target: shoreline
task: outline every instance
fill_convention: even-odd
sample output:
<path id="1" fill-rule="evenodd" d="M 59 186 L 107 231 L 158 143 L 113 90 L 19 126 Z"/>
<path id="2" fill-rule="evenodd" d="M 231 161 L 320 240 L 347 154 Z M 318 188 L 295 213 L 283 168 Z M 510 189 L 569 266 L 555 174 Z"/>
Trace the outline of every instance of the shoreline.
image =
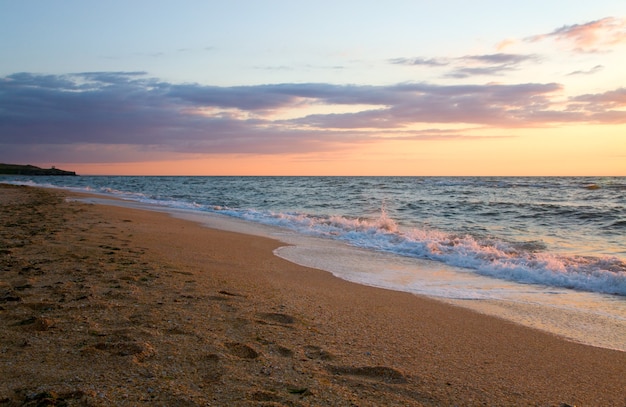
<path id="1" fill-rule="evenodd" d="M 44 393 L 73 405 L 468 405 L 623 405 L 626 401 L 626 353 L 577 344 L 557 337 L 425 297 L 350 283 L 319 270 L 299 266 L 273 255 L 279 241 L 212 229 L 159 212 L 82 203 L 64 199 L 79 194 L 22 187 L 0 186 L 2 213 L 2 266 L 0 316 L 2 322 L 0 376 L 10 378 L 0 385 L 0 404 L 13 405 Z"/>
<path id="2" fill-rule="evenodd" d="M 395 258 L 392 254 L 374 253 L 338 242 L 309 236 L 303 236 L 291 231 L 216 214 L 198 213 L 192 210 L 167 208 L 134 201 L 122 200 L 116 197 L 94 195 L 80 192 L 79 202 L 108 205 L 160 212 L 179 219 L 188 220 L 209 228 L 280 240 L 283 244 L 273 251 L 275 255 L 293 263 L 306 267 L 323 270 L 343 280 L 362 285 L 409 293 L 461 307 L 555 335 L 576 343 L 626 352 L 626 309 L 617 310 L 613 302 L 622 300 L 599 293 L 569 290 L 546 286 L 536 290 L 532 287 L 542 287 L 494 279 L 477 275 L 473 277 L 473 286 L 482 284 L 487 291 L 492 286 L 499 291 L 507 286 L 508 294 L 502 294 L 497 298 L 470 298 L 440 296 L 422 292 L 415 292 L 391 285 L 386 286 L 364 282 L 351 272 L 346 272 L 345 262 L 364 276 L 386 268 L 390 263 L 394 269 L 402 269 L 409 273 L 399 278 L 409 279 L 418 273 L 421 278 L 433 285 L 433 276 L 451 272 L 455 267 L 427 260 L 407 258 Z M 468 279 L 464 272 L 456 278 Z M 544 293 L 550 291 L 549 298 Z"/>

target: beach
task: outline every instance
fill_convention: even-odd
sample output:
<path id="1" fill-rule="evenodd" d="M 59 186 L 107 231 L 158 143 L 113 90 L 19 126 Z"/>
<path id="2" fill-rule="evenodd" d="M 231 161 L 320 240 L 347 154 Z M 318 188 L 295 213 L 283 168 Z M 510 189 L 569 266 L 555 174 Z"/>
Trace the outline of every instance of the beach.
<path id="1" fill-rule="evenodd" d="M 0 381 L 0 406 L 42 405 L 283 406 L 462 406 L 485 405 L 518 406 L 625 406 L 626 398 L 626 353 L 588 346 L 425 297 L 355 284 L 333 277 L 330 273 L 296 265 L 272 254 L 282 242 L 244 234 L 215 230 L 162 213 L 115 206 L 89 204 L 70 199 L 76 193 L 20 186 L 0 185 Z"/>

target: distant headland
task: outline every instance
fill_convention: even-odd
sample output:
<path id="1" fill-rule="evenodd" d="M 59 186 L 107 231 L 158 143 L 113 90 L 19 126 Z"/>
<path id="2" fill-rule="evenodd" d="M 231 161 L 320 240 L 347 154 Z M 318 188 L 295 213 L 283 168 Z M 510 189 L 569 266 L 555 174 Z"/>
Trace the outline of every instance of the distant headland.
<path id="1" fill-rule="evenodd" d="M 40 175 L 45 176 L 76 176 L 76 173 L 72 171 L 67 171 L 58 169 L 54 167 L 47 169 L 42 168 L 30 165 L 4 164 L 0 163 L 0 174 L 19 175 L 25 175 L 36 176 Z"/>

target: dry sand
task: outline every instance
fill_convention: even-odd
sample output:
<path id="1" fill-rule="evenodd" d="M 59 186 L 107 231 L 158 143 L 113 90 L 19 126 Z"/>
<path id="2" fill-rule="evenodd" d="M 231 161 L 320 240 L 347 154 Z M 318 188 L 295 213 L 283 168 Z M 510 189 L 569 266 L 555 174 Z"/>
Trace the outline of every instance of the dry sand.
<path id="1" fill-rule="evenodd" d="M 626 353 L 586 346 L 427 298 L 353 284 L 338 279 L 325 272 L 294 265 L 271 254 L 280 242 L 240 234 L 213 230 L 160 213 L 64 200 L 69 192 L 0 185 L 0 406 L 156 406 L 470 406 L 474 405 L 507 406 L 626 406 Z"/>

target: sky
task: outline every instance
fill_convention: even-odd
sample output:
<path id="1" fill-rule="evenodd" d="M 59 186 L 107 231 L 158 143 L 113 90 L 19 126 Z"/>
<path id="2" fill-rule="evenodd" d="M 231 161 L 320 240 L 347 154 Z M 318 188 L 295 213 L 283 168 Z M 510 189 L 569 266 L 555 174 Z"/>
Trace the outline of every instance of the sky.
<path id="1" fill-rule="evenodd" d="M 0 0 L 0 162 L 62 168 L 84 175 L 310 175 L 533 176 L 565 175 L 626 176 L 626 4 L 623 0 L 431 1 L 256 1 Z"/>

